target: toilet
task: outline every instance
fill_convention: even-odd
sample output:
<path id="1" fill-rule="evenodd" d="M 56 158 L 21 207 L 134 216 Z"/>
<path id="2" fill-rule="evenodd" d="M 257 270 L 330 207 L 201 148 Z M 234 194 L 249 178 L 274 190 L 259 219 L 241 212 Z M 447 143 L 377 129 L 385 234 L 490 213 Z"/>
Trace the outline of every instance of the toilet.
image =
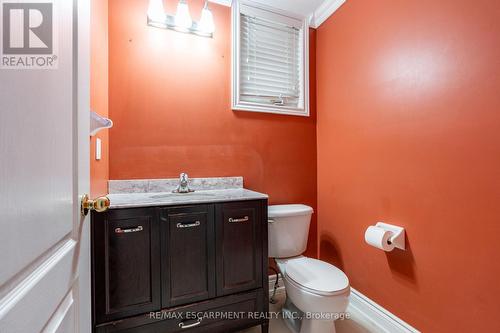
<path id="1" fill-rule="evenodd" d="M 268 207 L 269 257 L 274 259 L 283 278 L 287 296 L 282 312 L 285 323 L 292 332 L 299 333 L 335 333 L 335 320 L 346 311 L 349 301 L 350 288 L 347 276 L 335 266 L 320 260 L 306 257 L 302 255 L 306 251 L 310 223 L 313 210 L 310 206 L 298 204 L 278 205 Z"/>

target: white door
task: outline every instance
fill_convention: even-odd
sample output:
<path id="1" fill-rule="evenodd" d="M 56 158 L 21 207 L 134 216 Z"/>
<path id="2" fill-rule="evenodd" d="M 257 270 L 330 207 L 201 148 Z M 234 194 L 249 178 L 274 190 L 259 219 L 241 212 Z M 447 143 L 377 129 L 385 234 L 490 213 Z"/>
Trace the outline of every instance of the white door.
<path id="1" fill-rule="evenodd" d="M 90 299 L 89 220 L 79 217 L 79 195 L 89 191 L 89 38 L 89 0 L 0 0 L 1 59 L 0 66 L 0 311 L 0 333 L 71 332 L 91 332 Z"/>

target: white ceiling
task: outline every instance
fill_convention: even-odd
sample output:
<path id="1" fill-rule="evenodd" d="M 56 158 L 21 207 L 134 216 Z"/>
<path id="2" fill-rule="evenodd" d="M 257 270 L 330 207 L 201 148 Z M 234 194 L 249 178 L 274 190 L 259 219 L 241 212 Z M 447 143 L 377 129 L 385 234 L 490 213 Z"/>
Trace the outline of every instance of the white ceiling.
<path id="1" fill-rule="evenodd" d="M 268 6 L 277 8 L 289 11 L 293 13 L 306 16 L 310 16 L 325 0 L 252 0 L 254 1 Z"/>
<path id="2" fill-rule="evenodd" d="M 312 27 L 316 28 L 337 10 L 346 0 L 252 0 L 252 1 L 283 10 L 296 14 L 302 15 L 310 18 L 310 23 Z M 232 1 L 230 0 L 209 0 L 212 2 L 228 6 L 230 6 Z"/>

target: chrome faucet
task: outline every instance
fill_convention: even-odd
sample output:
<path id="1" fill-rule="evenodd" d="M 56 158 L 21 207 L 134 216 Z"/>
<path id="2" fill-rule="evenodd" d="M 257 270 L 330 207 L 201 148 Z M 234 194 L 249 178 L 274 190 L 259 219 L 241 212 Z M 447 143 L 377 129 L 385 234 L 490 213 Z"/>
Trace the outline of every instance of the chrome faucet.
<path id="1" fill-rule="evenodd" d="M 190 189 L 189 186 L 188 182 L 189 178 L 187 173 L 181 173 L 180 176 L 179 180 L 179 184 L 175 190 L 172 192 L 177 193 L 187 193 L 194 192 L 194 190 Z"/>

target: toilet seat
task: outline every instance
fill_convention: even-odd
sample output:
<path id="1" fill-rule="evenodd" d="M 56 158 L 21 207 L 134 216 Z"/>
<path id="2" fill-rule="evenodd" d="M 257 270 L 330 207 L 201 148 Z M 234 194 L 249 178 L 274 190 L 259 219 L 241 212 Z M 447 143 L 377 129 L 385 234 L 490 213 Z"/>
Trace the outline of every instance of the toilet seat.
<path id="1" fill-rule="evenodd" d="M 304 257 L 287 260 L 286 269 L 286 275 L 289 279 L 290 283 L 294 284 L 298 287 L 311 293 L 319 295 L 332 296 L 340 293 L 344 293 L 349 287 L 349 281 L 346 275 L 339 269 L 333 265 L 320 260 Z"/>

